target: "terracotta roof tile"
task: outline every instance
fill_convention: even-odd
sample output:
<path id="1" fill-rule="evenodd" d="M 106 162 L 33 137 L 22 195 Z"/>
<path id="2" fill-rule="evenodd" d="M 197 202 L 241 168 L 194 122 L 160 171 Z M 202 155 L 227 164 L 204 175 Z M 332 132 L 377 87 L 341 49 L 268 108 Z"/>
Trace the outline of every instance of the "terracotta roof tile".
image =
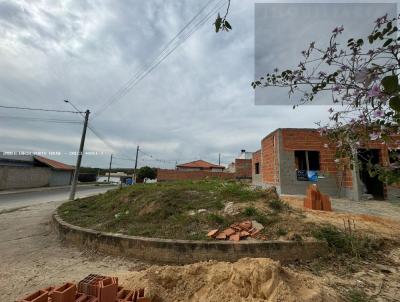
<path id="1" fill-rule="evenodd" d="M 60 162 L 43 157 L 39 156 L 34 156 L 34 159 L 54 169 L 59 170 L 68 170 L 70 171 L 75 170 L 75 167 L 70 165 L 65 164 Z"/>
<path id="2" fill-rule="evenodd" d="M 194 161 L 178 165 L 177 166 L 177 167 L 192 168 L 226 168 L 223 166 L 221 166 L 210 163 L 203 160 L 197 160 L 195 161 Z"/>

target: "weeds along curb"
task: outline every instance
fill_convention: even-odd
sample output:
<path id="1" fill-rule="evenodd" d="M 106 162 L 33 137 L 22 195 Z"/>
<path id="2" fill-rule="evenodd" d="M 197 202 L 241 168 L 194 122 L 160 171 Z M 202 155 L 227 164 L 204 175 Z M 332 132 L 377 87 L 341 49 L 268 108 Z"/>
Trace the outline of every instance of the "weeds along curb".
<path id="1" fill-rule="evenodd" d="M 131 236 L 121 234 L 101 232 L 72 225 L 66 222 L 55 212 L 53 215 L 53 226 L 60 240 L 65 244 L 88 248 L 97 250 L 101 252 L 113 255 L 133 258 L 154 263 L 177 264 L 185 264 L 208 260 L 229 261 L 231 262 L 246 257 L 258 258 L 263 257 L 271 258 L 283 262 L 289 262 L 297 260 L 307 260 L 327 254 L 328 248 L 326 242 L 322 241 L 306 241 L 302 242 L 290 241 L 241 241 L 237 242 L 227 241 L 201 241 L 165 239 Z"/>

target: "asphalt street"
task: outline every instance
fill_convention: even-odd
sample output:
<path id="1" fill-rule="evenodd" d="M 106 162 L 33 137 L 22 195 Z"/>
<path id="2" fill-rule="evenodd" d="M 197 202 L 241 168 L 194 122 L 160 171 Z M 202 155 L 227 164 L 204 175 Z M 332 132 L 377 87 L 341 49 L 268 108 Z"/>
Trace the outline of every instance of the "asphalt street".
<path id="1" fill-rule="evenodd" d="M 57 187 L 53 188 L 40 188 L 33 190 L 23 190 L 8 192 L 0 192 L 0 211 L 2 210 L 19 207 L 29 206 L 37 204 L 55 201 L 60 201 L 67 200 L 69 196 L 70 187 Z M 100 185 L 101 186 L 89 185 L 84 185 L 82 186 L 78 186 L 76 196 L 76 198 L 80 198 L 98 194 L 103 193 L 111 189 L 116 188 L 116 186 Z"/>

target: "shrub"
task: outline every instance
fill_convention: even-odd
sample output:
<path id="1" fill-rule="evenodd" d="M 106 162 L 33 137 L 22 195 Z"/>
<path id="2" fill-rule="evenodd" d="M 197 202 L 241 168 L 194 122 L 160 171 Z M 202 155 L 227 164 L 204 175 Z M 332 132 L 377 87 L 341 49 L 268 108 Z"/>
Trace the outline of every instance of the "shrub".
<path id="1" fill-rule="evenodd" d="M 365 292 L 358 289 L 350 289 L 348 293 L 347 294 L 347 301 L 352 302 L 366 302 L 371 301 Z"/>
<path id="2" fill-rule="evenodd" d="M 279 236 L 283 236 L 287 234 L 289 232 L 285 229 L 280 227 L 277 231 L 277 235 Z"/>
<path id="3" fill-rule="evenodd" d="M 243 214 L 246 216 L 253 216 L 257 214 L 257 212 L 256 208 L 252 207 L 248 207 L 244 209 Z"/>
<path id="4" fill-rule="evenodd" d="M 219 224 L 223 224 L 225 222 L 225 218 L 223 216 L 216 214 L 212 213 L 208 215 L 208 220 L 215 223 Z"/>
<path id="5" fill-rule="evenodd" d="M 269 207 L 274 210 L 276 211 L 280 211 L 284 209 L 287 206 L 279 199 L 274 199 L 269 202 Z"/>
<path id="6" fill-rule="evenodd" d="M 366 258 L 370 253 L 375 251 L 381 248 L 381 244 L 375 240 L 367 236 L 354 233 L 355 232 L 346 232 L 342 231 L 335 227 L 331 225 L 327 225 L 318 229 L 313 232 L 314 237 L 321 240 L 326 240 L 328 246 L 332 248 L 335 252 L 340 253 L 345 253 L 358 258 Z"/>

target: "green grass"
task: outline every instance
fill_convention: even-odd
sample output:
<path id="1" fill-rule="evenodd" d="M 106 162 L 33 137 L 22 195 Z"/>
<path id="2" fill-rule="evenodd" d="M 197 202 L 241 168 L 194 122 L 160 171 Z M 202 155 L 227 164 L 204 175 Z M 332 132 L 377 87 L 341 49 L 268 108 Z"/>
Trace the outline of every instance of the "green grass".
<path id="1" fill-rule="evenodd" d="M 235 216 L 221 215 L 221 211 L 224 207 L 225 202 L 230 201 L 237 203 L 244 202 L 253 202 L 265 197 L 265 193 L 261 190 L 253 190 L 247 185 L 232 181 L 206 180 L 202 181 L 185 181 L 148 184 L 139 184 L 121 189 L 114 190 L 98 196 L 79 199 L 63 204 L 58 211 L 59 215 L 65 220 L 72 224 L 103 231 L 124 233 L 131 235 L 167 238 L 192 239 L 206 239 L 206 232 L 213 228 L 224 227 L 242 219 L 257 219 L 260 223 L 267 224 L 276 219 L 258 211 L 251 211 L 246 214 L 241 213 Z M 206 212 L 198 213 L 199 209 L 206 209 Z"/>
<path id="2" fill-rule="evenodd" d="M 347 254 L 353 257 L 358 258 L 367 258 L 371 254 L 381 249 L 382 249 L 382 242 L 379 241 L 371 237 L 364 235 L 358 234 L 354 232 L 351 233 L 345 232 L 331 225 L 324 225 L 314 230 L 313 235 L 316 238 L 322 240 L 326 240 L 330 248 L 337 253 L 342 254 Z"/>
<path id="3" fill-rule="evenodd" d="M 366 302 L 371 301 L 371 300 L 364 291 L 357 289 L 351 289 L 347 294 L 346 300 L 350 302 Z"/>
<path id="4" fill-rule="evenodd" d="M 289 207 L 288 206 L 288 205 L 280 200 L 281 199 L 271 199 L 273 200 L 269 201 L 269 207 L 274 210 L 277 211 L 281 211 Z"/>

